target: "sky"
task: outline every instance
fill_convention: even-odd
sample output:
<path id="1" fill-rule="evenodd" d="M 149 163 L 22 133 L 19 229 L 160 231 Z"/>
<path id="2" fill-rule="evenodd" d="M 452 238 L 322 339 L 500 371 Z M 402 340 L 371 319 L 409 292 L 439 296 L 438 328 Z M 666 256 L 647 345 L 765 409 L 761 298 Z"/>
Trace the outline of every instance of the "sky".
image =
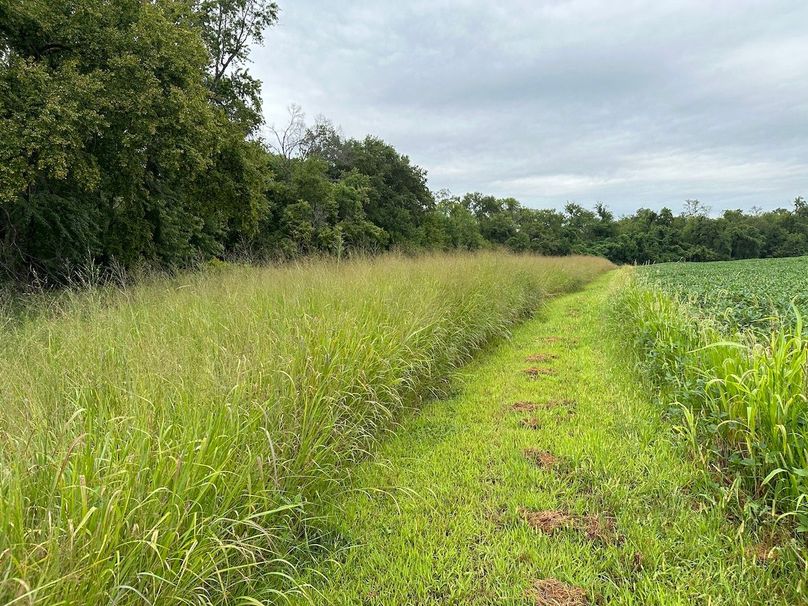
<path id="1" fill-rule="evenodd" d="M 531 208 L 561 208 L 568 200 L 591 206 L 600 201 L 621 215 L 642 207 L 681 210 L 684 199 L 697 198 L 714 210 L 788 207 L 797 195 L 808 197 L 808 0 L 430 0 L 280 0 L 280 22 L 267 33 L 264 47 L 254 50 L 251 72 L 262 80 L 266 122 L 283 125 L 291 102 L 301 105 L 311 123 L 318 114 L 331 119 L 349 137 L 379 136 L 427 171 L 430 189 L 461 194 L 471 191 L 516 198 Z"/>

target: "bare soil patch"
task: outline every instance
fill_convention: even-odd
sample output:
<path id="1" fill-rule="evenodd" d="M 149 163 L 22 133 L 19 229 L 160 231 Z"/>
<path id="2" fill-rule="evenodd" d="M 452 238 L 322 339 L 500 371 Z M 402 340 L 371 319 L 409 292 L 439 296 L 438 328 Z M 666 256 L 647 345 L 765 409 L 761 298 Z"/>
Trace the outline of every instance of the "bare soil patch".
<path id="1" fill-rule="evenodd" d="M 520 401 L 511 405 L 510 409 L 513 412 L 519 413 L 532 412 L 536 410 L 542 406 L 537 403 L 529 401 Z"/>
<path id="2" fill-rule="evenodd" d="M 632 568 L 633 572 L 637 573 L 641 572 L 644 568 L 644 557 L 642 553 L 636 550 L 632 557 Z"/>
<path id="3" fill-rule="evenodd" d="M 583 517 L 581 525 L 586 535 L 589 540 L 607 544 L 611 544 L 619 542 L 620 538 L 617 532 L 615 520 L 613 516 L 609 514 L 596 514 Z"/>
<path id="4" fill-rule="evenodd" d="M 534 448 L 527 448 L 524 452 L 524 456 L 533 463 L 539 467 L 545 469 L 549 469 L 555 466 L 559 463 L 560 459 L 549 452 Z"/>
<path id="5" fill-rule="evenodd" d="M 762 542 L 747 547 L 745 551 L 747 556 L 761 564 L 766 564 L 776 560 L 778 556 L 778 551 L 775 545 L 774 545 L 769 542 Z"/>
<path id="6" fill-rule="evenodd" d="M 553 510 L 535 511 L 522 508 L 519 512 L 522 518 L 534 529 L 548 535 L 552 535 L 561 530 L 575 527 L 576 516 L 567 512 L 559 510 Z"/>
<path id="7" fill-rule="evenodd" d="M 519 512 L 522 518 L 533 528 L 545 534 L 551 535 L 561 530 L 571 529 L 586 536 L 588 540 L 605 544 L 619 544 L 622 540 L 617 531 L 614 517 L 610 514 L 597 514 L 581 515 L 561 510 L 549 510 L 537 511 L 521 508 Z"/>

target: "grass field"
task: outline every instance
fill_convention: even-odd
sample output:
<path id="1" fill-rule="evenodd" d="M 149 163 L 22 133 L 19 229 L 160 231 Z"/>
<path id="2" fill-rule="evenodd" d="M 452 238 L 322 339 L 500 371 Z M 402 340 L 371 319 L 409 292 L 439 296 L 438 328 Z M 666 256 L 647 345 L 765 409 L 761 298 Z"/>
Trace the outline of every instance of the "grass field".
<path id="1" fill-rule="evenodd" d="M 235 268 L 153 282 L 121 291 L 97 289 L 55 299 L 54 308 L 7 315 L 0 344 L 0 600 L 7 604 L 242 604 L 278 601 L 294 592 L 293 566 L 315 541 L 316 519 L 329 501 L 343 493 L 346 474 L 389 431 L 402 410 L 443 392 L 452 373 L 479 349 L 531 315 L 551 295 L 576 289 L 611 266 L 595 258 L 551 259 L 490 255 L 406 259 L 393 257 L 345 263 L 323 262 L 269 269 Z"/>

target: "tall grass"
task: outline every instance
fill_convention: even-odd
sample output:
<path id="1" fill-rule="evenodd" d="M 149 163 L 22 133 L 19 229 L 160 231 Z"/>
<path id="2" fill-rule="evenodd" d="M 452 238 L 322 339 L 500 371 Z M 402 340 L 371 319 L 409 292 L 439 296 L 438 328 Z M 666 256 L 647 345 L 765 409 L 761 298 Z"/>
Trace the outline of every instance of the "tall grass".
<path id="1" fill-rule="evenodd" d="M 802 320 L 797 310 L 795 322 L 775 322 L 769 334 L 747 331 L 729 334 L 693 310 L 690 305 L 654 288 L 635 281 L 623 290 L 618 307 L 623 327 L 628 327 L 638 362 L 651 382 L 662 389 L 668 400 L 683 406 L 694 445 L 708 455 L 711 463 L 731 472 L 751 498 L 747 502 L 748 507 L 764 506 L 776 514 L 795 515 L 799 521 L 798 530 L 808 530 L 808 374 L 808 340 L 804 337 Z"/>
<path id="2" fill-rule="evenodd" d="M 23 604 L 246 604 L 278 600 L 295 589 L 286 578 L 299 550 L 308 548 L 311 521 L 338 490 L 351 464 L 371 450 L 401 409 L 435 393 L 451 373 L 476 350 L 537 309 L 547 294 L 574 289 L 609 267 L 608 262 L 591 258 L 546 259 L 487 254 L 475 256 L 442 256 L 412 260 L 391 257 L 346 263 L 321 262 L 276 268 L 232 268 L 115 291 L 92 291 L 62 299 L 60 311 L 6 322 L 0 346 L 0 602 Z"/>

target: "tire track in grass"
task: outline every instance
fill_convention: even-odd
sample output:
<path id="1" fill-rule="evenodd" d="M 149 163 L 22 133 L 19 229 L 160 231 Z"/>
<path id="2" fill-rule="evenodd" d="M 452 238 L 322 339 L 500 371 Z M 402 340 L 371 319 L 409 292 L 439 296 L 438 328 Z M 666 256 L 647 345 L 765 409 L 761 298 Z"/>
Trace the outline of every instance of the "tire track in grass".
<path id="1" fill-rule="evenodd" d="M 313 603 L 380 605 L 472 604 L 556 605 L 601 604 L 797 604 L 785 567 L 776 561 L 763 564 L 747 556 L 732 526 L 715 510 L 702 510 L 692 489 L 701 477 L 660 417 L 658 407 L 620 366 L 621 352 L 612 348 L 604 325 L 611 280 L 607 275 L 583 291 L 551 301 L 541 315 L 517 329 L 510 340 L 489 351 L 464 369 L 455 398 L 430 403 L 406 421 L 373 460 L 359 466 L 343 499 L 324 519 L 326 562 L 321 555 L 306 578 Z"/>

